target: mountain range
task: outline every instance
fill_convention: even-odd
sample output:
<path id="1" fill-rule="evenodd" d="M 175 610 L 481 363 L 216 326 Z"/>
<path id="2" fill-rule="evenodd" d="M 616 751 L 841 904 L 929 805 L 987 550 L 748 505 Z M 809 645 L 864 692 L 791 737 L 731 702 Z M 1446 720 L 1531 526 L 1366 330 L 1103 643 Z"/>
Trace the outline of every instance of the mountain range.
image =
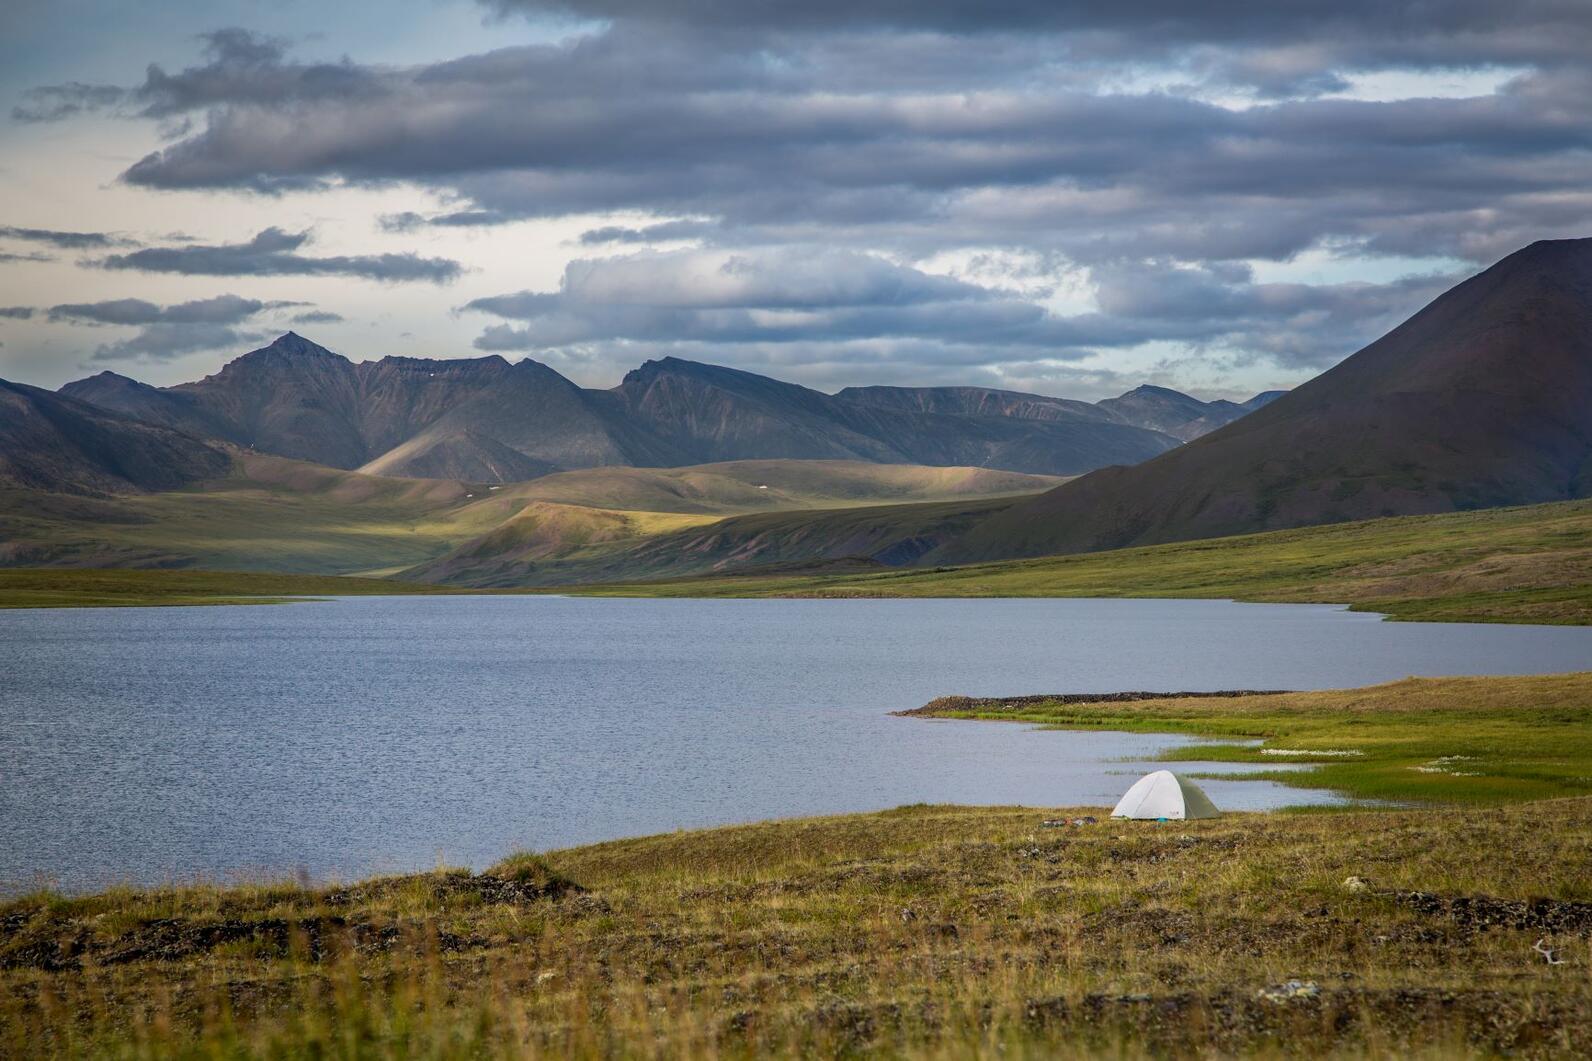
<path id="1" fill-rule="evenodd" d="M 160 389 L 109 371 L 62 386 L 59 395 L 152 425 L 243 448 L 369 474 L 504 483 L 528 480 L 557 471 L 607 466 L 670 467 L 749 459 L 814 459 L 989 468 L 1066 476 L 1113 464 L 1132 464 L 1168 450 L 1269 400 L 1264 394 L 1245 404 L 1204 402 L 1165 388 L 1145 387 L 1099 404 L 979 388 L 852 388 L 833 395 L 751 373 L 672 358 L 646 362 L 609 390 L 584 389 L 530 358 L 512 364 L 500 357 L 434 360 L 394 357 L 356 363 L 291 332 L 196 382 Z"/>
<path id="2" fill-rule="evenodd" d="M 757 570 L 968 563 L 1199 539 L 1368 518 L 1538 503 L 1592 496 L 1592 239 L 1535 243 L 1449 290 L 1385 336 L 1293 392 L 1260 394 L 1246 403 L 1208 402 L 1148 385 L 1096 404 L 978 387 L 853 387 L 831 395 L 747 372 L 670 358 L 644 363 L 610 390 L 583 389 L 537 361 L 385 359 L 357 364 L 291 333 L 196 382 L 160 389 L 108 372 L 51 391 L 0 383 L 0 563 L 183 565 L 221 563 L 259 570 L 357 571 L 481 586 L 568 583 Z"/>

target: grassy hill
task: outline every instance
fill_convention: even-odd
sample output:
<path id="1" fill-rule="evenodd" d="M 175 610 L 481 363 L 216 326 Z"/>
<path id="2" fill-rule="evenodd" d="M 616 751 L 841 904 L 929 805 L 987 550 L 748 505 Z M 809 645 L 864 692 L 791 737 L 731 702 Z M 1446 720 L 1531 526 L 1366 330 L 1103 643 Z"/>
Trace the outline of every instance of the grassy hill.
<path id="1" fill-rule="evenodd" d="M 947 568 L 915 569 L 840 576 L 748 577 L 600 587 L 603 593 L 681 596 L 909 596 L 1218 597 L 1257 601 L 1336 602 L 1414 620 L 1592 623 L 1592 500 L 1473 512 L 1396 518 L 1088 554 Z"/>
<path id="2" fill-rule="evenodd" d="M 181 490 L 103 498 L 76 497 L 0 486 L 0 565 L 178 568 L 306 574 L 393 574 L 487 538 L 524 553 L 528 531 L 538 558 L 575 552 L 594 542 L 677 530 L 729 514 L 783 508 L 834 507 L 896 501 L 976 498 L 1044 489 L 1056 479 L 980 469 L 872 465 L 855 462 L 758 461 L 675 469 L 601 468 L 503 486 L 374 476 L 258 454 L 238 456 L 231 474 Z M 541 518 L 517 518 L 532 505 Z"/>
<path id="3" fill-rule="evenodd" d="M 0 904 L 0 1051 L 9 1057 L 677 1057 L 1184 1057 L 1573 1057 L 1592 1053 L 1592 987 L 1586 975 L 1587 933 L 1592 930 L 1592 797 L 1516 802 L 1524 788 L 1477 805 L 1374 808 L 1311 814 L 1230 814 L 1210 821 L 1052 824 L 1106 809 L 916 806 L 875 813 L 765 823 L 630 839 L 537 855 L 515 855 L 478 874 L 459 869 L 319 887 L 289 882 L 132 889 L 75 897 L 42 892 Z M 1418 695 L 1495 732 L 1479 771 L 1507 768 L 1512 755 L 1571 736 L 1562 759 L 1586 781 L 1589 677 L 1431 682 Z M 1406 694 L 1396 686 L 1313 694 L 1307 718 L 1283 702 L 1243 709 L 1229 730 L 1254 733 L 1257 716 L 1286 717 L 1312 732 L 1258 728 L 1316 748 L 1371 746 L 1405 723 Z M 1192 705 L 1218 727 L 1228 699 Z M 1430 753 L 1445 754 L 1441 733 L 1429 732 Z"/>
<path id="4" fill-rule="evenodd" d="M 570 586 L 619 580 L 654 579 L 757 570 L 870 570 L 905 564 L 1013 503 L 1013 497 L 900 505 L 859 505 L 842 509 L 781 511 L 725 517 L 632 513 L 531 503 L 517 518 L 439 558 L 401 572 L 401 578 L 459 586 L 497 587 Z M 548 522 L 603 526 L 585 535 L 559 535 L 575 545 L 555 550 L 544 547 Z M 586 519 L 563 513 L 586 513 Z"/>
<path id="5" fill-rule="evenodd" d="M 1060 483 L 1063 479 L 983 468 L 883 465 L 852 461 L 808 460 L 748 460 L 679 468 L 608 467 L 561 473 L 502 488 L 504 499 L 538 500 L 599 508 L 643 511 L 733 514 L 996 497 L 1038 493 Z"/>

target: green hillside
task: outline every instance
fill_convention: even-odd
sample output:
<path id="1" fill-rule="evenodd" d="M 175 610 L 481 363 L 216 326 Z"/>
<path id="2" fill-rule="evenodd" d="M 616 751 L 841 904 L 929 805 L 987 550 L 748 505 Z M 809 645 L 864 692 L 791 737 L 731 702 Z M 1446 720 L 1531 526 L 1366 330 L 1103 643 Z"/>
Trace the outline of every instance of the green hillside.
<path id="1" fill-rule="evenodd" d="M 373 476 L 263 455 L 248 454 L 238 457 L 231 475 L 178 491 L 95 498 L 0 487 L 0 566 L 176 568 L 339 575 L 390 575 L 443 556 L 460 547 L 496 541 L 521 551 L 529 519 L 519 519 L 528 507 L 560 505 L 555 519 L 539 519 L 532 550 L 539 559 L 575 552 L 593 543 L 674 531 L 736 513 L 988 497 L 1040 490 L 1060 480 L 980 469 L 879 465 L 841 461 L 759 461 L 670 469 L 601 468 L 503 486 Z"/>
<path id="2" fill-rule="evenodd" d="M 1592 500 L 1473 512 L 1394 518 L 1098 553 L 948 568 L 916 569 L 830 577 L 728 578 L 600 588 L 603 593 L 670 596 L 1167 597 L 1233 598 L 1254 601 L 1339 602 L 1409 620 L 1484 621 L 1585 624 L 1592 621 Z"/>

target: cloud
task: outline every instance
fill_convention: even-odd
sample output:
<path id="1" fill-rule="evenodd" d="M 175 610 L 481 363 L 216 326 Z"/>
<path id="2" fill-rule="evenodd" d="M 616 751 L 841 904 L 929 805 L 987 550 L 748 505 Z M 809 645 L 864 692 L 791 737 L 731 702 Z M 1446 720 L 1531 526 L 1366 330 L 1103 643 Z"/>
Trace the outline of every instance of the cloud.
<path id="1" fill-rule="evenodd" d="M 22 320 L 31 319 L 36 311 L 31 307 L 17 306 L 0 307 L 0 319 L 7 319 Z"/>
<path id="2" fill-rule="evenodd" d="M 299 313 L 292 317 L 292 323 L 302 325 L 340 323 L 346 321 L 343 316 L 334 312 L 319 310 L 312 310 Z"/>
<path id="3" fill-rule="evenodd" d="M 514 322 L 488 326 L 474 343 L 480 350 L 545 352 L 580 348 L 604 358 L 708 350 L 705 359 L 744 364 L 750 355 L 766 361 L 782 345 L 821 361 L 845 349 L 855 375 L 907 355 L 919 366 L 987 366 L 1008 362 L 1076 362 L 1104 349 L 1127 349 L 1158 342 L 1221 346 L 1239 361 L 1264 359 L 1288 367 L 1319 367 L 1347 354 L 1455 282 L 1453 276 L 1420 276 L 1383 284 L 1322 285 L 1255 283 L 1247 266 L 1185 267 L 1163 262 L 1099 266 L 1090 274 L 1097 310 L 1057 315 L 1018 293 L 923 271 L 854 252 L 804 246 L 736 250 L 705 249 L 570 262 L 557 292 L 522 292 L 473 300 L 461 308 Z"/>
<path id="4" fill-rule="evenodd" d="M 580 235 L 579 241 L 582 245 L 589 246 L 617 243 L 627 244 L 659 242 L 696 239 L 713 234 L 718 227 L 714 222 L 689 219 L 681 219 L 653 224 L 639 228 L 620 226 L 606 226 L 587 230 Z"/>
<path id="5" fill-rule="evenodd" d="M 428 216 L 412 211 L 382 215 L 378 220 L 379 228 L 390 233 L 408 233 L 427 226 L 464 228 L 493 226 L 520 219 L 496 211 L 470 210 Z"/>
<path id="6" fill-rule="evenodd" d="M 48 311 L 51 320 L 79 323 L 121 325 L 217 323 L 238 323 L 268 308 L 279 308 L 293 303 L 269 302 L 226 294 L 211 298 L 163 306 L 144 300 L 132 298 L 85 303 L 61 304 L 53 306 Z"/>
<path id="7" fill-rule="evenodd" d="M 161 361 L 200 351 L 234 348 L 242 344 L 259 341 L 264 333 L 239 328 L 262 313 L 304 305 L 298 302 L 265 301 L 226 294 L 219 296 L 163 306 L 141 299 L 124 299 L 54 305 L 47 310 L 49 321 L 75 325 L 133 327 L 139 329 L 128 337 L 97 346 L 91 359 L 101 362 L 134 360 Z"/>
<path id="8" fill-rule="evenodd" d="M 0 238 L 7 238 L 30 242 L 44 243 L 62 249 L 96 249 L 128 244 L 128 240 L 109 233 L 66 231 L 10 226 L 0 226 Z"/>
<path id="9" fill-rule="evenodd" d="M 1021 341 L 1044 329 L 1043 309 L 1017 296 L 852 252 L 799 247 L 735 251 L 705 250 L 571 261 L 557 293 L 528 292 L 473 300 L 463 308 L 524 322 L 522 327 L 494 326 L 476 344 L 483 349 L 538 349 L 602 340 L 741 342 L 850 339 L 888 336 L 972 340 L 991 345 Z"/>
<path id="10" fill-rule="evenodd" d="M 65 84 L 37 87 L 23 92 L 23 102 L 12 108 L 11 115 L 14 120 L 27 123 L 53 122 L 107 109 L 121 102 L 127 94 L 125 89 L 115 86 L 70 82 Z"/>
<path id="11" fill-rule="evenodd" d="M 720 10 L 710 4 L 700 24 L 624 10 L 610 27 L 557 44 L 526 46 L 409 68 L 294 63 L 278 45 L 234 46 L 179 74 L 152 73 L 139 92 L 159 116 L 194 115 L 196 130 L 133 164 L 122 179 L 153 188 L 310 189 L 352 183 L 415 182 L 464 205 L 449 214 L 395 214 L 383 223 L 392 230 L 622 211 L 694 219 L 635 229 L 614 225 L 588 230 L 585 245 L 687 238 L 746 244 L 835 242 L 914 255 L 954 246 L 1028 247 L 1085 262 L 1121 258 L 1283 258 L 1329 244 L 1360 252 L 1460 256 L 1479 263 L 1526 241 L 1591 223 L 1592 76 L 1555 58 L 1592 31 L 1592 9 L 1532 3 L 1504 26 L 1480 4 L 1422 19 L 1389 14 L 1337 20 L 1315 3 L 1313 16 L 1182 16 L 1168 3 L 1140 21 L 1063 4 L 1064 38 L 1044 45 L 991 15 L 975 48 L 950 31 L 953 8 L 931 8 L 919 31 L 862 36 L 782 5 L 749 5 L 779 19 L 811 19 L 811 32 L 766 38 L 716 30 Z M 1379 60 L 1435 69 L 1475 52 L 1481 66 L 1538 61 L 1492 95 L 1376 101 L 1299 98 L 1250 107 L 1158 89 L 1126 91 L 1115 80 L 1125 55 L 1154 58 L 1163 24 L 1179 46 L 1206 48 L 1232 26 L 1245 63 L 1285 79 L 1314 78 L 1309 62 L 1338 62 L 1304 33 L 1310 26 L 1364 43 L 1384 21 L 1409 47 Z M 1161 72 L 1192 79 L 1214 59 L 1190 51 Z M 1042 5 L 996 5 L 1014 28 L 1032 16 L 1048 26 Z M 884 5 L 877 14 L 905 19 L 912 7 Z M 1089 34 L 1128 34 L 1108 47 Z"/>
<path id="12" fill-rule="evenodd" d="M 261 231 L 247 243 L 149 248 L 102 258 L 96 263 L 108 269 L 214 276 L 311 276 L 344 275 L 389 282 L 420 281 L 445 284 L 463 273 L 461 264 L 448 258 L 423 258 L 412 253 L 321 257 L 302 256 L 296 252 L 311 239 L 308 231 L 292 233 L 273 226 Z"/>
<path id="13" fill-rule="evenodd" d="M 21 253 L 0 251 L 0 263 L 29 262 L 49 262 L 55 260 L 53 256 L 36 252 L 29 252 Z"/>
<path id="14" fill-rule="evenodd" d="M 650 350 L 715 352 L 720 360 L 854 362 L 858 372 L 1061 378 L 1100 354 L 1164 344 L 1216 364 L 1269 363 L 1293 373 L 1328 364 L 1419 305 L 1448 278 L 1425 275 L 1367 284 L 1256 282 L 1246 263 L 1316 258 L 1369 264 L 1367 276 L 1450 270 L 1491 261 L 1537 238 L 1592 234 L 1592 8 L 1580 0 L 1524 0 L 1505 9 L 1491 0 L 1303 0 L 1258 11 L 1249 3 L 922 0 L 655 0 L 500 0 L 499 14 L 556 12 L 581 20 L 566 39 L 411 65 L 304 61 L 281 40 L 230 29 L 206 36 L 203 55 L 181 69 L 155 65 L 111 107 L 169 132 L 120 176 L 132 187 L 270 194 L 356 187 L 416 189 L 449 206 L 380 217 L 384 231 L 495 225 L 532 218 L 579 218 L 588 255 L 687 242 L 692 251 L 595 257 L 572 263 L 557 290 L 477 298 L 468 309 L 497 316 L 476 345 L 593 363 Z M 459 274 L 459 262 L 402 255 L 315 258 L 303 250 L 309 233 L 268 229 L 244 244 L 154 247 L 103 258 L 104 266 L 199 275 L 344 275 L 442 282 Z M 984 256 L 1032 262 L 1032 276 L 1002 276 L 967 264 Z M 1043 288 L 1074 285 L 1064 313 Z"/>

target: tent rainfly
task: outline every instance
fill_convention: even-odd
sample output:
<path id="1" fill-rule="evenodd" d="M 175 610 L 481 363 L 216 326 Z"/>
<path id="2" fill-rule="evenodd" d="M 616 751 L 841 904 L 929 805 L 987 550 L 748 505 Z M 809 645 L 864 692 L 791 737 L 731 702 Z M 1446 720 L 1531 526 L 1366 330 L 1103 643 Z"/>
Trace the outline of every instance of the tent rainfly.
<path id="1" fill-rule="evenodd" d="M 1112 817 L 1149 820 L 1167 819 L 1176 820 L 1214 818 L 1220 813 L 1207 796 L 1192 782 L 1170 771 L 1160 770 L 1146 775 L 1130 787 L 1112 811 Z"/>

